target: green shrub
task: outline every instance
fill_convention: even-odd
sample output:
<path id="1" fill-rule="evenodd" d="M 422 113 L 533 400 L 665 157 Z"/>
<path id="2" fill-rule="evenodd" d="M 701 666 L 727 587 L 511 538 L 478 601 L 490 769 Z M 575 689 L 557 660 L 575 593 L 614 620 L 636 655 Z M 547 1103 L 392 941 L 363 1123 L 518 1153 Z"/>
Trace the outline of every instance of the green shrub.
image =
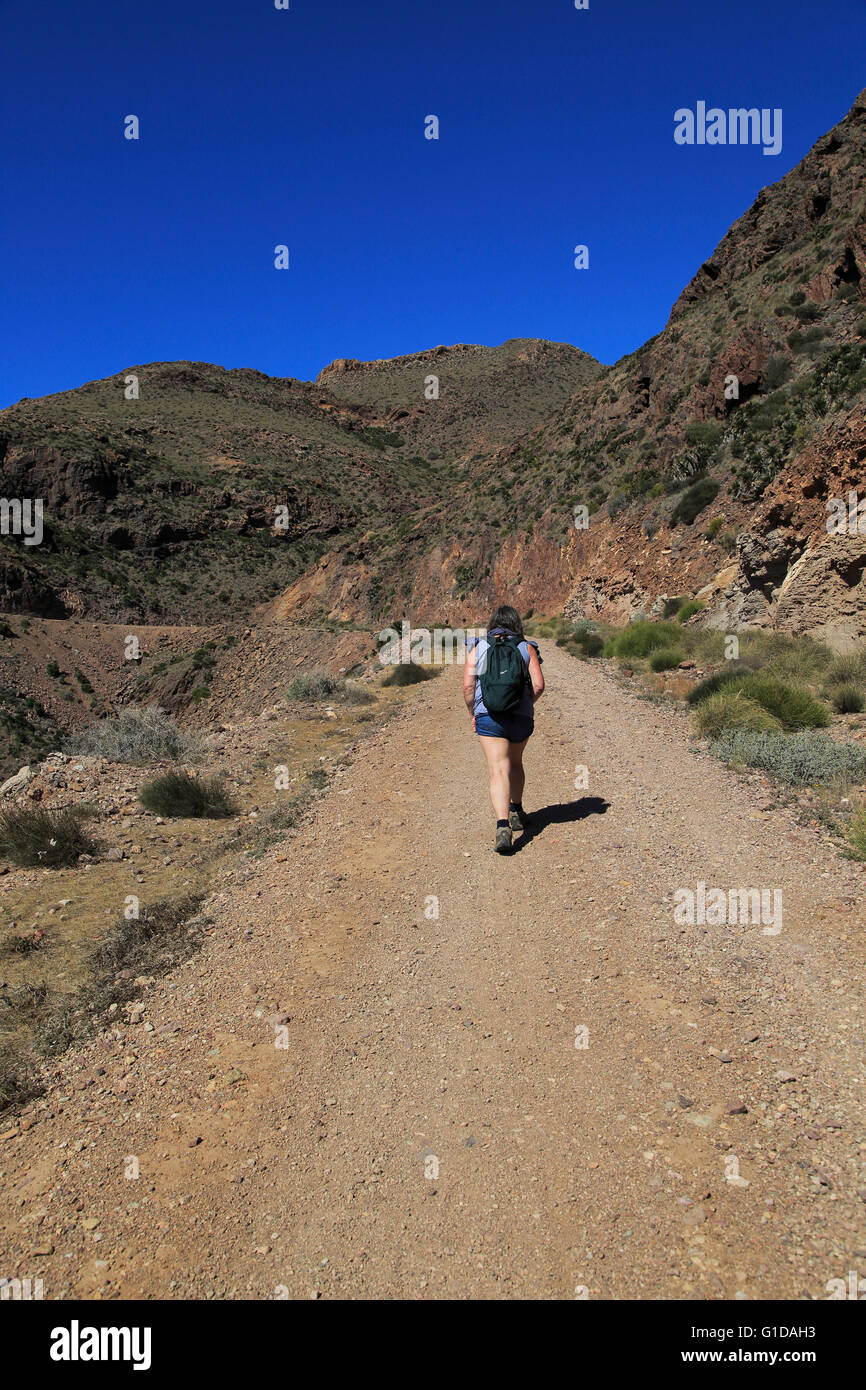
<path id="1" fill-rule="evenodd" d="M 432 677 L 435 673 L 413 663 L 394 665 L 382 682 L 382 686 L 397 687 L 403 687 L 420 683 Z"/>
<path id="2" fill-rule="evenodd" d="M 860 782 L 866 777 L 866 751 L 852 743 L 841 743 L 828 734 L 816 733 L 761 733 L 729 730 L 710 742 L 710 751 L 726 763 L 739 763 L 768 772 L 780 781 L 793 785 L 848 784 Z"/>
<path id="3" fill-rule="evenodd" d="M 162 816 L 177 818 L 225 818 L 238 814 L 238 809 L 231 799 L 218 776 L 207 779 L 200 779 L 189 773 L 174 770 L 155 777 L 144 783 L 140 793 L 140 800 L 147 810 Z"/>
<path id="4" fill-rule="evenodd" d="M 755 701 L 776 718 L 784 729 L 792 730 L 827 726 L 830 719 L 829 710 L 803 687 L 792 685 L 768 673 L 750 671 L 740 663 L 699 683 L 687 696 L 688 703 L 698 707 L 709 697 L 723 690 L 742 694 Z"/>
<path id="5" fill-rule="evenodd" d="M 180 731 L 170 716 L 163 710 L 155 706 L 147 708 L 131 707 L 122 710 L 118 716 L 99 721 L 95 725 L 70 739 L 66 746 L 69 752 L 101 757 L 111 761 L 138 765 L 163 760 L 186 760 L 196 755 L 199 749 L 198 740 Z"/>
<path id="6" fill-rule="evenodd" d="M 685 654 L 682 650 L 674 648 L 660 648 L 653 652 L 650 657 L 649 664 L 652 671 L 659 672 L 674 669 L 685 659 Z"/>
<path id="7" fill-rule="evenodd" d="M 700 704 L 703 700 L 719 691 L 730 682 L 734 681 L 748 672 L 748 668 L 743 661 L 731 662 L 726 669 L 702 680 L 688 692 L 686 699 L 689 704 L 694 706 Z"/>
<path id="8" fill-rule="evenodd" d="M 769 358 L 764 375 L 764 387 L 766 391 L 771 392 L 776 390 L 788 381 L 792 372 L 792 364 L 790 358 L 784 355 L 776 355 Z"/>
<path id="9" fill-rule="evenodd" d="M 675 507 L 671 517 L 671 526 L 681 523 L 691 525 L 702 510 L 714 500 L 719 491 L 719 484 L 713 479 L 702 479 L 687 489 Z"/>
<path id="10" fill-rule="evenodd" d="M 706 538 L 711 541 L 715 539 L 724 526 L 725 522 L 724 516 L 717 516 L 710 521 L 707 527 L 705 534 Z"/>
<path id="11" fill-rule="evenodd" d="M 662 617 L 668 619 L 675 617 L 681 607 L 686 600 L 682 597 L 672 597 L 665 600 Z"/>
<path id="12" fill-rule="evenodd" d="M 585 629 L 577 629 L 573 639 L 580 650 L 581 655 L 586 658 L 596 658 L 602 655 L 604 648 L 604 639 L 596 632 Z"/>
<path id="13" fill-rule="evenodd" d="M 690 618 L 695 614 L 703 610 L 706 605 L 701 601 L 693 598 L 682 605 L 677 614 L 677 619 L 680 624 L 684 624 Z"/>
<path id="14" fill-rule="evenodd" d="M 61 670 L 56 660 L 52 660 L 47 663 L 46 670 L 47 675 L 52 678 L 57 678 L 61 675 Z"/>
<path id="15" fill-rule="evenodd" d="M 729 729 L 737 729 L 758 732 L 773 732 L 781 730 L 781 722 L 756 701 L 735 690 L 722 689 L 702 701 L 696 708 L 694 717 L 697 730 L 702 734 L 714 737 Z"/>
<path id="16" fill-rule="evenodd" d="M 581 627 L 557 638 L 557 646 L 562 648 L 574 656 L 581 658 L 600 657 L 604 649 L 604 641 L 597 632 Z"/>
<path id="17" fill-rule="evenodd" d="M 661 648 L 674 646 L 679 637 L 678 629 L 671 623 L 640 620 L 629 625 L 614 635 L 604 647 L 604 655 L 620 658 L 639 657 L 648 657 L 652 652 Z"/>
<path id="18" fill-rule="evenodd" d="M 837 713 L 842 714 L 861 713 L 864 708 L 864 698 L 861 689 L 852 683 L 837 686 L 832 697 L 833 704 Z"/>
<path id="19" fill-rule="evenodd" d="M 82 826 L 88 813 L 82 809 L 69 807 L 61 810 L 50 810 L 43 808 L 12 808 L 0 813 L 0 853 L 18 866 L 57 868 L 75 865 L 79 854 L 95 854 L 97 844 Z"/>
<path id="20" fill-rule="evenodd" d="M 830 721 L 829 710 L 805 688 L 789 684 L 765 673 L 756 673 L 743 677 L 734 687 L 759 703 L 779 720 L 783 728 L 790 731 L 807 728 L 825 727 Z"/>

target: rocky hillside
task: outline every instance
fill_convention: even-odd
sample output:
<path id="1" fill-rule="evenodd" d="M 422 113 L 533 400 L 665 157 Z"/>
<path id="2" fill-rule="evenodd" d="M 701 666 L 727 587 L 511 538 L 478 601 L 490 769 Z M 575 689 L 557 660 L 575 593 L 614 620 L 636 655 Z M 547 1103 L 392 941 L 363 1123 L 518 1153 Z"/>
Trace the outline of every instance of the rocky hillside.
<path id="1" fill-rule="evenodd" d="M 497 348 L 466 344 L 443 346 L 386 361 L 363 362 L 339 359 L 321 371 L 316 381 L 354 406 L 373 405 L 408 442 L 428 458 L 479 457 L 491 448 L 512 442 L 518 436 L 542 425 L 571 398 L 579 387 L 597 381 L 605 370 L 594 358 L 570 345 L 532 339 L 511 339 Z"/>
<path id="2" fill-rule="evenodd" d="M 861 538 L 826 535 L 826 500 L 858 485 L 863 496 L 864 408 L 866 396 L 866 92 L 843 120 L 779 183 L 762 191 L 679 296 L 664 330 L 640 349 L 582 384 L 567 403 L 532 435 L 477 458 L 443 501 L 419 509 L 416 524 L 384 527 L 361 552 L 349 544 L 328 556 L 276 605 L 283 614 L 322 604 L 340 616 L 403 612 L 421 621 L 477 615 L 505 591 L 526 609 L 567 605 L 571 613 L 616 620 L 654 609 L 665 595 L 702 593 L 715 604 L 704 620 L 731 626 L 753 623 L 816 631 L 840 643 L 866 630 Z M 586 506 L 587 527 L 576 529 L 574 506 Z"/>

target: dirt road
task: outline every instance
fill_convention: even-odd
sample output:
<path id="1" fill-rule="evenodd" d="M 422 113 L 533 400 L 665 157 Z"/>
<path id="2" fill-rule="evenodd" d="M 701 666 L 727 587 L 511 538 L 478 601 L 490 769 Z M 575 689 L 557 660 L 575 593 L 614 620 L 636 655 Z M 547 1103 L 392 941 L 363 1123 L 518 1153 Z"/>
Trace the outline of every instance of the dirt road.
<path id="1" fill-rule="evenodd" d="M 37 1124 L 0 1142 L 4 1191 L 0 1275 L 43 1277 L 46 1297 L 827 1298 L 827 1281 L 866 1267 L 866 1127 L 863 1122 L 863 868 L 838 859 L 820 833 L 760 807 L 761 794 L 688 746 L 685 728 L 672 713 L 622 691 L 596 668 L 546 647 L 547 692 L 527 756 L 527 808 L 539 811 L 531 834 L 510 859 L 494 857 L 482 757 L 461 702 L 457 668 L 426 684 L 338 777 L 309 824 L 229 883 L 210 905 L 216 928 L 204 951 L 147 992 L 145 1020 L 66 1059 Z M 698 885 L 783 891 L 782 931 L 760 921 L 710 926 L 675 921 L 675 893 Z M 588 787 L 575 789 L 576 767 L 588 769 Z"/>

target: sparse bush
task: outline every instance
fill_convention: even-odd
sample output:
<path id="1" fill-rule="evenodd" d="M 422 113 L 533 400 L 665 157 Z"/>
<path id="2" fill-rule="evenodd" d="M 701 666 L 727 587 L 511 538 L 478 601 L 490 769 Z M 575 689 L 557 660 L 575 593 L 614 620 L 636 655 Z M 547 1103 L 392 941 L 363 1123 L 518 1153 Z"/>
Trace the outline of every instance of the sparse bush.
<path id="1" fill-rule="evenodd" d="M 56 660 L 51 660 L 46 665 L 46 672 L 49 677 L 54 678 L 58 678 L 61 674 L 61 670 Z"/>
<path id="2" fill-rule="evenodd" d="M 781 722 L 756 701 L 737 691 L 723 689 L 707 697 L 697 706 L 694 717 L 697 730 L 702 734 L 714 737 L 729 729 L 735 729 L 762 732 L 781 731 Z"/>
<path id="3" fill-rule="evenodd" d="M 350 705 L 368 705 L 375 702 L 375 695 L 364 686 L 353 682 L 346 682 L 340 694 L 341 699 Z"/>
<path id="4" fill-rule="evenodd" d="M 853 684 L 844 684 L 836 687 L 832 697 L 833 704 L 837 713 L 844 714 L 861 713 L 864 708 L 864 698 L 861 689 Z"/>
<path id="5" fill-rule="evenodd" d="M 859 782 L 866 778 L 866 751 L 852 743 L 842 743 L 823 733 L 800 733 L 787 735 L 780 733 L 763 733 L 728 730 L 710 742 L 710 751 L 726 763 L 739 763 L 768 772 L 780 781 L 793 785 L 849 784 Z"/>
<path id="6" fill-rule="evenodd" d="M 681 661 L 685 660 L 685 654 L 682 650 L 674 648 L 660 648 L 653 652 L 650 657 L 649 664 L 652 671 L 658 673 L 676 668 Z"/>
<path id="7" fill-rule="evenodd" d="M 719 536 L 718 541 L 719 546 L 729 555 L 734 553 L 737 549 L 736 532 L 731 529 L 727 529 Z"/>
<path id="8" fill-rule="evenodd" d="M 64 995 L 44 1010 L 36 1042 L 39 1051 L 48 1056 L 57 1055 L 73 1043 L 91 1035 L 112 1004 L 119 1005 L 136 997 L 141 989 L 135 982 L 138 977 L 163 974 L 186 960 L 201 944 L 204 919 L 196 915 L 202 899 L 194 896 L 160 900 L 143 907 L 137 920 L 120 916 L 85 961 L 85 984 L 72 995 Z"/>
<path id="9" fill-rule="evenodd" d="M 866 678 L 866 654 L 859 652 L 839 656 L 831 661 L 825 673 L 824 680 L 824 688 L 829 694 L 835 687 L 847 685 L 857 684 Z"/>
<path id="10" fill-rule="evenodd" d="M 666 620 L 676 616 L 680 608 L 686 600 L 682 597 L 671 597 L 665 600 L 662 617 Z"/>
<path id="11" fill-rule="evenodd" d="M 238 814 L 238 809 L 223 786 L 222 780 L 217 776 L 207 779 L 200 779 L 189 773 L 174 770 L 155 777 L 144 783 L 140 793 L 140 800 L 146 809 L 158 815 L 176 818 L 225 818 Z"/>
<path id="12" fill-rule="evenodd" d="M 59 810 L 50 810 L 43 808 L 17 808 L 13 807 L 0 813 L 0 853 L 18 866 L 56 868 L 74 865 L 80 854 L 94 854 L 97 849 L 96 843 L 82 825 L 88 814 L 83 809 L 69 807 Z"/>
<path id="13" fill-rule="evenodd" d="M 178 729 L 172 718 L 162 709 L 154 706 L 148 708 L 130 707 L 123 710 L 115 717 L 105 719 L 70 739 L 67 745 L 67 751 L 80 754 L 97 756 L 112 761 L 136 765 L 165 760 L 188 760 L 199 752 L 197 740 Z"/>
<path id="14" fill-rule="evenodd" d="M 684 624 L 695 614 L 703 610 L 705 605 L 701 600 L 693 599 L 684 603 L 677 612 L 677 619 L 680 624 Z"/>
<path id="15" fill-rule="evenodd" d="M 12 932 L 0 944 L 0 950 L 7 954 L 28 955 L 46 948 L 48 940 L 44 934 L 38 935 L 34 933 L 24 936 Z"/>
<path id="16" fill-rule="evenodd" d="M 715 539 L 724 526 L 725 519 L 724 516 L 717 516 L 710 521 L 707 527 L 705 534 L 706 538 L 711 541 Z"/>
<path id="17" fill-rule="evenodd" d="M 286 690 L 286 698 L 299 701 L 312 702 L 323 700 L 337 694 L 343 682 L 322 669 L 316 668 L 308 672 L 301 673 L 292 680 Z"/>
<path id="18" fill-rule="evenodd" d="M 866 807 L 861 806 L 856 809 L 852 815 L 846 834 L 846 838 L 848 849 L 848 856 L 859 861 L 866 861 Z"/>

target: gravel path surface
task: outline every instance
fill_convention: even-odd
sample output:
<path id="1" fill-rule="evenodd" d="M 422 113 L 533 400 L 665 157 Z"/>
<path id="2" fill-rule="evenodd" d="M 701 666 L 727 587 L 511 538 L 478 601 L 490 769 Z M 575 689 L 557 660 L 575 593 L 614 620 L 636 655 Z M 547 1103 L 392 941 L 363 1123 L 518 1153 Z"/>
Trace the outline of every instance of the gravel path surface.
<path id="1" fill-rule="evenodd" d="M 863 1122 L 863 870 L 783 811 L 761 811 L 754 787 L 690 748 L 679 717 L 620 688 L 599 670 L 543 643 L 547 686 L 526 758 L 531 831 L 512 858 L 495 857 L 482 756 L 461 704 L 459 667 L 414 690 L 405 706 L 338 776 L 306 825 L 223 886 L 208 906 L 215 928 L 202 952 L 146 992 L 144 1018 L 65 1058 L 50 1093 L 0 1139 L 3 1190 L 0 1275 L 44 1278 L 45 1297 L 814 1298 L 866 1261 L 866 1126 Z M 782 890 L 782 931 L 765 933 L 766 922 L 678 923 L 674 893 L 708 887 Z M 588 786 L 575 790 L 577 767 L 588 769 Z"/>

